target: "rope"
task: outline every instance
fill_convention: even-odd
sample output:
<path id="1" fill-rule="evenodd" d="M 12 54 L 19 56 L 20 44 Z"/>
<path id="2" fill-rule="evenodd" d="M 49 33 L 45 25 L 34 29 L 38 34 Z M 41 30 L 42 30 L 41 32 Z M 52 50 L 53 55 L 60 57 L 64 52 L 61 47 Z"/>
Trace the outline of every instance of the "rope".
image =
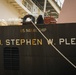
<path id="1" fill-rule="evenodd" d="M 58 50 L 58 48 L 53 45 L 51 41 L 51 46 L 62 56 L 65 60 L 75 68 L 76 68 L 76 66 L 66 57 L 63 53 Z M 39 32 L 45 39 L 49 42 L 48 38 L 44 35 L 38 27 L 31 21 L 33 25 Z"/>

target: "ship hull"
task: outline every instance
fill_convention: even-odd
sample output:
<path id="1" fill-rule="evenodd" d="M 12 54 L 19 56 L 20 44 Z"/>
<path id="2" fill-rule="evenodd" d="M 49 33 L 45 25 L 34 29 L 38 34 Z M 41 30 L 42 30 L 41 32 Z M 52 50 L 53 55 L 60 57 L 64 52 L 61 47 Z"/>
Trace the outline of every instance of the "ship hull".
<path id="1" fill-rule="evenodd" d="M 50 42 L 50 43 L 47 41 L 46 40 L 36 28 L 31 24 L 20 26 L 1 26 L 0 29 L 0 75 L 76 75 L 76 68 L 71 64 L 57 51 L 56 50 L 51 44 L 52 41 L 52 43 L 63 55 L 75 65 L 76 65 L 76 24 L 74 23 L 70 23 L 72 24 L 61 24 L 53 25 L 55 24 L 47 25 L 38 25 L 38 27 L 42 32 L 48 39 Z"/>

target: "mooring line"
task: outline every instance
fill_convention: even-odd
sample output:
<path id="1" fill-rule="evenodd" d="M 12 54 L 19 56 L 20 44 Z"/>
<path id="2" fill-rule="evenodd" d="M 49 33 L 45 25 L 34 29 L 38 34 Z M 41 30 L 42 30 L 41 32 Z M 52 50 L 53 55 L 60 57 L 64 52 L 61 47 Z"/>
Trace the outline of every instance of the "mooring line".
<path id="1" fill-rule="evenodd" d="M 76 68 L 76 67 L 65 55 L 61 52 L 60 51 L 56 46 L 55 47 L 51 41 L 51 46 L 60 54 L 63 58 L 75 68 Z M 49 42 L 48 38 L 41 32 L 41 30 L 35 25 L 36 24 L 31 21 L 33 25 L 39 32 L 47 41 L 48 42 Z"/>

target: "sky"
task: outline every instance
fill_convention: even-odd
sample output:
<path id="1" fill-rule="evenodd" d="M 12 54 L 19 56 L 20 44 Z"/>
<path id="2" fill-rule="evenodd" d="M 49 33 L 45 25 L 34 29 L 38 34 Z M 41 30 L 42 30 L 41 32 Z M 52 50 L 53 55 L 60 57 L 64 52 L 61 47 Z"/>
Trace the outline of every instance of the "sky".
<path id="1" fill-rule="evenodd" d="M 64 0 L 55 0 L 58 4 L 61 8 L 64 2 Z"/>
<path id="2" fill-rule="evenodd" d="M 63 5 L 64 0 L 60 0 Z"/>
<path id="3" fill-rule="evenodd" d="M 62 4 L 61 8 L 63 6 L 64 0 L 60 0 Z"/>

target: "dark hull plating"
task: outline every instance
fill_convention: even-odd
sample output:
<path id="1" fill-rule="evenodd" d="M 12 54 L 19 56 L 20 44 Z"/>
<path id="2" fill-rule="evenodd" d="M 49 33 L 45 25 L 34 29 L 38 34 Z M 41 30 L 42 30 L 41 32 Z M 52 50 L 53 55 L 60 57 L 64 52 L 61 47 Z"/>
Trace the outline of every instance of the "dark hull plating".
<path id="1" fill-rule="evenodd" d="M 47 42 L 43 37 L 35 28 L 32 24 L 27 25 L 21 26 L 8 26 L 0 27 L 0 75 L 76 75 L 76 69 L 63 58 L 50 44 L 49 46 Z M 46 37 L 52 40 L 54 45 L 69 59 L 72 63 L 76 65 L 76 24 L 59 24 L 55 25 L 42 25 L 38 26 L 43 33 L 44 33 Z"/>

